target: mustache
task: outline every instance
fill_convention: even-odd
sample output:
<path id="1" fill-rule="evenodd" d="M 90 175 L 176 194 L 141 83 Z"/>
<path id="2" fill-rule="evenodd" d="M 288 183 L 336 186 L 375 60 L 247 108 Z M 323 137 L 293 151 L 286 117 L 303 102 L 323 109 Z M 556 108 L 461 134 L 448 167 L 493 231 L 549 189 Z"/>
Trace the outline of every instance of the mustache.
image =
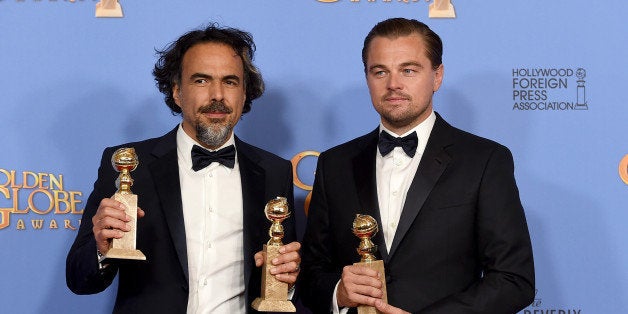
<path id="1" fill-rule="evenodd" d="M 232 112 L 232 109 L 225 105 L 224 102 L 215 100 L 210 103 L 210 104 L 200 107 L 198 111 L 203 114 L 206 113 L 226 113 L 228 114 Z"/>
<path id="2" fill-rule="evenodd" d="M 400 92 L 396 91 L 398 92 L 389 92 L 384 95 L 384 99 L 386 99 L 392 97 L 399 97 L 409 99 L 411 99 L 411 96 L 407 94 Z"/>

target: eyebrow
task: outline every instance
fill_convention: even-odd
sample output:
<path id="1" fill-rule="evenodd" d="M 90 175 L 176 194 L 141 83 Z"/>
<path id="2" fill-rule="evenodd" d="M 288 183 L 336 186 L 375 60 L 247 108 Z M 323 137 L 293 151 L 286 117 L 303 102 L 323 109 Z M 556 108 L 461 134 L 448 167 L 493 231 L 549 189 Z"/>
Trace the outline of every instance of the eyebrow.
<path id="1" fill-rule="evenodd" d="M 199 78 L 210 79 L 210 80 L 214 78 L 213 76 L 208 74 L 202 73 L 195 73 L 190 76 L 190 79 L 195 79 Z M 223 77 L 222 76 L 222 80 L 235 80 L 239 82 L 241 81 L 241 79 L 238 75 L 232 74 L 231 74 Z"/>
<path id="2" fill-rule="evenodd" d="M 415 66 L 419 68 L 423 68 L 423 65 L 417 62 L 411 61 L 407 62 L 405 62 L 401 64 L 400 63 L 400 67 Z"/>

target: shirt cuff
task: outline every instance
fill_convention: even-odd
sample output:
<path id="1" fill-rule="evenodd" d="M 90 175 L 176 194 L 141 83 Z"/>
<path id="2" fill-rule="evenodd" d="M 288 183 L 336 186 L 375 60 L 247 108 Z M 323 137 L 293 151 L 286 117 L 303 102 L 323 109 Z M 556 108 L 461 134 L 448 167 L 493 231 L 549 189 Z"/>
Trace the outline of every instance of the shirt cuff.
<path id="1" fill-rule="evenodd" d="M 349 308 L 343 307 L 344 308 L 340 308 L 338 307 L 337 296 L 337 290 L 340 282 L 339 280 L 334 289 L 332 297 L 332 306 L 331 304 L 332 312 L 334 314 L 344 314 L 348 313 Z"/>

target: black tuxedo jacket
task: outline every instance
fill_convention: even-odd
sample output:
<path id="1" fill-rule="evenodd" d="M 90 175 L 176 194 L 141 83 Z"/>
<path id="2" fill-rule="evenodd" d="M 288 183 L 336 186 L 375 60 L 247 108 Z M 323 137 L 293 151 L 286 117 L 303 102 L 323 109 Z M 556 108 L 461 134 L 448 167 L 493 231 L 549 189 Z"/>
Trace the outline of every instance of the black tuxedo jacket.
<path id="1" fill-rule="evenodd" d="M 188 265 L 176 145 L 176 129 L 161 137 L 105 149 L 93 191 L 87 201 L 77 236 L 68 254 L 66 264 L 66 279 L 68 287 L 77 294 L 90 294 L 104 291 L 110 284 L 119 271 L 119 283 L 114 313 L 186 313 L 188 298 Z M 243 142 L 236 137 L 235 140 L 242 181 L 244 249 L 242 253 L 244 258 L 244 278 L 247 309 L 251 313 L 250 303 L 260 294 L 261 268 L 255 267 L 253 257 L 269 239 L 268 232 L 270 225 L 263 212 L 266 202 L 277 196 L 285 196 L 293 209 L 292 171 L 290 162 Z M 103 270 L 98 269 L 95 240 L 92 231 L 92 219 L 102 198 L 112 197 L 116 190 L 115 181 L 119 174 L 111 167 L 111 157 L 114 151 L 121 147 L 134 147 L 139 159 L 139 166 L 131 174 L 134 180 L 133 193 L 138 195 L 138 206 L 145 211 L 145 216 L 137 221 L 137 248 L 147 256 L 147 262 L 133 262 L 117 265 L 111 265 Z M 284 244 L 296 240 L 294 215 L 282 222 L 285 229 Z"/>
<path id="2" fill-rule="evenodd" d="M 391 248 L 388 253 L 381 231 L 372 240 L 379 248 L 379 259 L 384 260 L 389 303 L 410 312 L 431 313 L 514 313 L 531 303 L 534 297 L 534 271 L 531 244 L 524 213 L 515 182 L 512 155 L 507 148 L 492 141 L 478 137 L 450 126 L 438 115 L 418 169 L 409 189 Z M 334 287 L 340 279 L 343 266 L 359 261 L 356 249 L 360 240 L 350 231 L 356 214 L 370 214 L 381 224 L 378 203 L 375 173 L 378 133 L 377 129 L 370 133 L 324 152 L 319 156 L 302 253 L 301 296 L 304 303 L 316 313 L 327 313 L 330 309 Z"/>

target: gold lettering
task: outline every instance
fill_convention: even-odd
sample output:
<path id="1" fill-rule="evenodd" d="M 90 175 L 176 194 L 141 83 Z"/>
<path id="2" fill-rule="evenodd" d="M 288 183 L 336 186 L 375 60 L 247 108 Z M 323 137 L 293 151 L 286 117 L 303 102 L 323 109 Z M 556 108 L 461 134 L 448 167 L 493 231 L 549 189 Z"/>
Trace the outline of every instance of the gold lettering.
<path id="1" fill-rule="evenodd" d="M 42 229 L 44 220 L 42 219 L 33 219 L 31 220 L 31 224 L 33 228 L 34 229 Z"/>
<path id="2" fill-rule="evenodd" d="M 309 192 L 305 199 L 304 204 L 304 211 L 306 216 L 308 215 L 309 207 L 312 195 L 312 186 L 303 183 L 299 178 L 297 169 L 301 160 L 308 156 L 317 157 L 321 154 L 315 151 L 304 151 L 294 156 L 291 160 L 293 173 L 293 179 L 294 185 L 300 188 Z"/>
<path id="3" fill-rule="evenodd" d="M 57 223 L 55 219 L 52 219 L 49 225 L 49 228 L 52 229 L 58 229 Z"/>
<path id="4" fill-rule="evenodd" d="M 82 214 L 84 210 L 84 209 L 77 210 L 77 204 L 81 203 L 83 202 L 79 199 L 77 199 L 77 195 L 78 197 L 82 196 L 82 192 L 78 191 L 70 191 L 70 197 L 71 213 L 74 214 Z"/>
<path id="5" fill-rule="evenodd" d="M 30 209 L 34 212 L 38 214 L 43 215 L 47 214 L 53 209 L 54 205 L 54 203 L 52 195 L 47 190 L 39 189 L 40 190 L 35 190 L 29 195 L 28 200 L 28 204 Z M 34 203 L 33 201 L 34 197 L 37 193 L 41 193 L 45 194 L 48 198 L 49 202 L 49 205 L 47 209 L 43 211 L 37 208 Z"/>
<path id="6" fill-rule="evenodd" d="M 42 173 L 38 173 L 39 184 L 38 184 L 40 189 L 44 189 L 48 187 L 48 185 L 43 183 L 47 183 L 48 181 L 48 174 Z"/>
<path id="7" fill-rule="evenodd" d="M 292 158 L 291 160 L 293 171 L 293 177 L 294 185 L 304 190 L 310 191 L 312 190 L 312 186 L 304 184 L 300 179 L 297 172 L 298 166 L 302 159 L 309 156 L 317 157 L 321 154 L 320 153 L 315 151 L 304 151 L 300 153 L 299 153 Z"/>
<path id="8" fill-rule="evenodd" d="M 36 173 L 28 171 L 24 171 L 22 174 L 23 181 L 21 185 L 17 187 L 22 187 L 28 189 L 34 188 L 37 187 L 38 183 L 38 177 Z M 32 177 L 34 181 L 32 185 L 29 185 L 29 177 Z"/>
<path id="9" fill-rule="evenodd" d="M 16 229 L 19 230 L 25 230 L 25 225 L 23 219 L 18 219 Z"/>
<path id="10" fill-rule="evenodd" d="M 71 220 L 67 219 L 65 219 L 64 222 L 64 227 L 65 229 L 76 230 L 77 228 L 73 226 L 72 227 Z"/>
<path id="11" fill-rule="evenodd" d="M 55 207 L 55 214 L 64 214 L 68 213 L 71 209 L 71 207 L 70 203 L 68 199 L 69 194 L 67 192 L 54 190 L 53 193 L 54 193 Z M 65 208 L 62 212 L 60 204 L 61 203 L 65 204 Z"/>
<path id="12" fill-rule="evenodd" d="M 49 174 L 50 184 L 50 189 L 64 190 L 63 185 L 63 175 L 61 174 L 57 177 L 56 178 L 53 174 Z"/>
<path id="13" fill-rule="evenodd" d="M 13 208 L 0 208 L 0 229 L 3 229 L 9 226 L 10 222 L 10 215 L 13 211 Z M 10 200 L 11 198 L 9 191 L 6 187 L 2 186 L 0 186 L 0 193 L 4 195 L 7 200 Z"/>
<path id="14" fill-rule="evenodd" d="M 13 193 L 13 213 L 18 214 L 25 214 L 29 212 L 29 207 L 24 208 L 26 209 L 21 210 L 20 211 L 18 207 L 19 201 L 19 194 L 18 194 L 20 190 L 19 188 L 14 188 L 12 189 Z"/>
<path id="15" fill-rule="evenodd" d="M 622 180 L 625 184 L 628 184 L 628 154 L 621 159 L 621 160 L 619 164 L 619 175 Z"/>
<path id="16" fill-rule="evenodd" d="M 0 173 L 4 174 L 6 178 L 6 180 L 5 182 L 0 184 L 0 186 L 5 187 L 9 185 L 11 181 L 10 179 L 11 177 L 9 171 L 8 171 L 4 169 L 0 168 Z"/>

